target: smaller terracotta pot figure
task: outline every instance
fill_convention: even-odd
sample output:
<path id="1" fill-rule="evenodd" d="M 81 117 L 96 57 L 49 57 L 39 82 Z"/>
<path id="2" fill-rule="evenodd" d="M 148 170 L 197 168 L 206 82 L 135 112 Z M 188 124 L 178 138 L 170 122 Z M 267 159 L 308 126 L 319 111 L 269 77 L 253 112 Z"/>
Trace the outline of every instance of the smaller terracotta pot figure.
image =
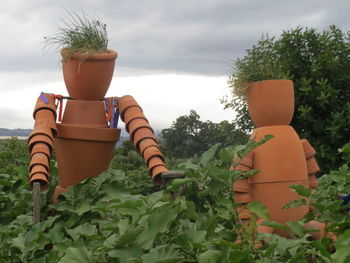
<path id="1" fill-rule="evenodd" d="M 306 139 L 300 139 L 293 127 L 289 126 L 294 112 L 294 93 L 293 82 L 289 80 L 268 80 L 253 83 L 248 87 L 247 98 L 249 113 L 256 128 L 253 132 L 251 138 L 255 141 L 259 141 L 266 135 L 273 135 L 273 138 L 255 149 L 242 159 L 235 169 L 245 171 L 256 168 L 260 172 L 252 177 L 237 180 L 233 185 L 233 189 L 235 202 L 240 204 L 237 211 L 241 220 L 246 223 L 251 216 L 245 205 L 252 201 L 261 202 L 268 210 L 271 220 L 281 223 L 300 220 L 309 210 L 309 206 L 305 205 L 297 208 L 281 209 L 289 202 L 300 197 L 288 186 L 293 185 L 301 185 L 315 190 L 318 184 L 315 174 L 319 169 L 315 157 L 316 151 Z M 319 229 L 319 232 L 312 232 L 312 236 L 316 239 L 327 236 L 324 232 L 325 223 L 313 221 L 308 223 L 305 227 Z M 281 230 L 259 225 L 257 231 L 267 233 L 276 233 L 286 237 L 290 235 Z M 258 226 L 263 220 L 257 219 Z"/>

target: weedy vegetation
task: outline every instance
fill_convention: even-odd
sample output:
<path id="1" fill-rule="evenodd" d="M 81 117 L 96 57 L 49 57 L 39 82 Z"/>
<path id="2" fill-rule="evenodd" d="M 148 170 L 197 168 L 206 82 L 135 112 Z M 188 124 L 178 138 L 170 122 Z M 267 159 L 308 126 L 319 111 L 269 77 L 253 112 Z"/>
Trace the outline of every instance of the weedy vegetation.
<path id="1" fill-rule="evenodd" d="M 133 173 L 112 169 L 95 178 L 91 178 L 71 188 L 69 192 L 60 197 L 60 202 L 56 204 L 45 204 L 46 197 L 43 193 L 42 222 L 32 225 L 31 194 L 27 182 L 27 171 L 28 157 L 25 151 L 15 158 L 8 156 L 24 142 L 12 141 L 3 147 L 1 152 L 0 197 L 0 262 L 143 262 L 147 263 L 178 262 L 218 263 L 227 262 L 348 262 L 350 258 L 350 220 L 336 194 L 350 192 L 350 176 L 349 163 L 350 143 L 341 150 L 345 157 L 344 163 L 339 169 L 321 177 L 319 190 L 315 194 L 305 188 L 295 187 L 301 198 L 310 198 L 315 210 L 299 222 L 291 222 L 283 226 L 269 220 L 267 210 L 259 203 L 252 203 L 248 209 L 266 219 L 265 224 L 286 229 L 292 232 L 292 238 L 288 239 L 275 235 L 262 235 L 257 233 L 254 221 L 244 229 L 238 221 L 235 209 L 236 205 L 232 199 L 231 186 L 234 180 L 243 176 L 240 171 L 229 171 L 233 155 L 241 157 L 259 144 L 252 142 L 244 145 L 226 147 L 220 150 L 219 145 L 214 145 L 195 163 L 188 159 L 174 168 L 186 171 L 186 178 L 176 180 L 164 187 L 155 187 L 145 181 L 148 173 L 140 168 Z M 303 224 L 312 219 L 321 220 L 329 223 L 328 228 L 337 234 L 338 240 L 334 243 L 327 239 L 321 240 L 310 240 L 310 234 L 304 231 Z M 269 242 L 259 250 L 254 245 L 257 239 L 265 238 Z M 299 206 L 302 202 L 296 201 L 289 204 L 290 207 Z M 242 240 L 241 245 L 234 242 L 239 236 Z"/>

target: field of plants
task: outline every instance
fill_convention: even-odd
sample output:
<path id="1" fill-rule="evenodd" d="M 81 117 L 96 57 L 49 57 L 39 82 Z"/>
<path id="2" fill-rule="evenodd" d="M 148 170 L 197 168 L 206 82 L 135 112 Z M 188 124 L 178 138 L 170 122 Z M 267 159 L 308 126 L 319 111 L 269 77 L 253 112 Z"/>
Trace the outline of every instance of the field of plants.
<path id="1" fill-rule="evenodd" d="M 266 219 L 264 224 L 280 228 L 288 228 L 292 234 L 292 238 L 288 239 L 275 235 L 257 234 L 254 219 L 245 229 L 238 223 L 231 191 L 231 184 L 243 174 L 228 169 L 233 163 L 232 156 L 241 157 L 258 145 L 250 141 L 245 145 L 222 147 L 218 144 L 213 146 L 200 157 L 173 162 L 173 169 L 186 171 L 186 178 L 173 180 L 168 186 L 158 187 L 153 186 L 142 163 L 135 152 L 121 148 L 117 150 L 110 170 L 95 178 L 91 178 L 71 188 L 68 193 L 61 197 L 59 204 L 51 204 L 46 200 L 50 198 L 50 193 L 42 193 L 42 222 L 32 225 L 32 195 L 27 182 L 28 170 L 28 156 L 24 142 L 14 138 L 0 143 L 0 262 L 122 262 L 168 263 L 175 262 L 192 262 L 207 263 L 232 262 L 350 262 L 350 219 L 338 197 L 338 193 L 350 193 L 350 144 L 345 145 L 339 152 L 344 161 L 341 167 L 324 175 L 319 179 L 320 185 L 317 192 L 313 193 L 307 189 L 295 187 L 301 198 L 289 204 L 289 208 L 301 205 L 303 196 L 309 198 L 314 208 L 301 222 L 291 222 L 286 226 L 270 221 L 266 210 L 260 203 L 251 203 L 249 210 Z M 328 239 L 314 241 L 310 239 L 310 233 L 304 232 L 303 223 L 313 219 L 329 223 L 328 228 L 339 236 L 335 244 Z M 51 190 L 57 182 L 57 173 L 54 159 L 51 165 L 52 169 Z M 267 241 L 261 249 L 255 248 L 255 241 L 262 239 Z M 239 244 L 234 242 L 240 237 L 243 241 Z"/>

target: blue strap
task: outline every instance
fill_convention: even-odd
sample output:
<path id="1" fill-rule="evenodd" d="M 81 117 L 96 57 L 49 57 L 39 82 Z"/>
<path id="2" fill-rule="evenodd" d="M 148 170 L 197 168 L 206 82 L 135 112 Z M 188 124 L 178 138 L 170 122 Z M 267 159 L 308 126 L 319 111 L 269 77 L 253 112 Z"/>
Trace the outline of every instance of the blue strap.
<path id="1" fill-rule="evenodd" d="M 46 104 L 50 103 L 49 102 L 48 98 L 47 98 L 43 92 L 41 92 L 40 96 L 39 96 L 42 101 Z"/>

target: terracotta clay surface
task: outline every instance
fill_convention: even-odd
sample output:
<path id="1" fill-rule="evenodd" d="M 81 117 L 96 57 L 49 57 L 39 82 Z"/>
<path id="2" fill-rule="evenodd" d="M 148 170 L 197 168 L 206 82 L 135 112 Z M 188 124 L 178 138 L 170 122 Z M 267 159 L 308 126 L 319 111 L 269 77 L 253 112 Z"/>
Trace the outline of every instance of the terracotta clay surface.
<path id="1" fill-rule="evenodd" d="M 41 142 L 34 144 L 30 153 L 31 154 L 30 158 L 31 157 L 35 154 L 38 153 L 42 153 L 46 155 L 48 159 L 49 159 L 51 155 L 50 148 L 47 144 L 43 143 L 39 143 Z"/>
<path id="2" fill-rule="evenodd" d="M 130 122 L 129 123 L 126 130 L 130 134 L 131 138 L 131 140 L 134 140 L 134 135 L 137 130 L 144 128 L 150 129 L 152 132 L 153 134 L 154 132 L 153 130 L 147 121 L 145 119 L 141 118 L 137 118 L 135 119 L 134 119 Z"/>
<path id="3" fill-rule="evenodd" d="M 29 177 L 32 178 L 35 174 L 39 173 L 41 174 L 45 174 L 48 179 L 50 176 L 48 172 L 46 167 L 41 165 L 36 165 L 32 167 L 30 172 Z"/>
<path id="4" fill-rule="evenodd" d="M 273 125 L 288 125 L 293 117 L 294 109 L 294 93 L 293 82 L 289 80 L 269 80 L 265 81 L 255 82 L 248 87 L 247 97 L 249 113 L 254 124 L 258 127 Z"/>
<path id="5" fill-rule="evenodd" d="M 138 118 L 142 118 L 146 120 L 147 120 L 141 109 L 142 108 L 136 107 L 129 107 L 124 113 L 124 121 L 126 126 L 128 126 L 131 121 Z"/>
<path id="6" fill-rule="evenodd" d="M 103 101 L 95 101 L 73 100 L 67 100 L 67 101 L 62 121 L 63 124 L 67 124 L 85 126 L 107 128 L 108 126 L 105 115 L 105 106 Z"/>
<path id="7" fill-rule="evenodd" d="M 57 128 L 55 119 L 51 111 L 45 109 L 37 112 L 35 121 L 34 128 L 46 126 L 50 128 L 51 128 L 52 135 L 55 137 L 57 134 Z"/>
<path id="8" fill-rule="evenodd" d="M 34 166 L 38 164 L 44 166 L 48 172 L 49 170 L 49 159 L 46 154 L 40 153 L 34 153 L 36 154 L 32 155 L 29 168 L 30 170 L 31 171 Z"/>
<path id="9" fill-rule="evenodd" d="M 53 195 L 53 199 L 52 197 L 54 203 L 58 202 L 58 196 L 62 193 L 64 193 L 68 191 L 68 189 L 59 185 L 57 186 L 56 187 Z"/>
<path id="10" fill-rule="evenodd" d="M 28 142 L 28 148 L 30 153 L 31 151 L 33 146 L 37 143 L 43 143 L 49 146 L 50 150 L 51 151 L 53 147 L 54 142 L 48 137 L 44 135 L 35 135 L 37 136 L 33 136 Z"/>
<path id="11" fill-rule="evenodd" d="M 42 125 L 38 126 L 33 129 L 28 138 L 28 140 L 29 140 L 36 135 L 44 135 L 48 137 L 53 141 L 54 137 L 53 139 L 52 131 L 51 131 L 50 127 Z"/>
<path id="12" fill-rule="evenodd" d="M 124 116 L 125 110 L 131 107 L 137 107 L 141 109 L 142 110 L 138 103 L 137 103 L 133 97 L 129 95 L 125 95 L 125 96 L 118 98 L 118 102 L 120 114 L 122 121 L 124 121 Z"/>
<path id="13" fill-rule="evenodd" d="M 149 163 L 149 162 L 152 157 L 156 156 L 164 160 L 164 158 L 163 154 L 162 154 L 157 146 L 151 146 L 147 148 L 146 148 L 143 155 L 145 161 L 148 167 Z"/>
<path id="14" fill-rule="evenodd" d="M 63 61 L 63 74 L 68 93 L 73 98 L 83 100 L 93 100 L 97 101 L 104 98 L 112 79 L 115 65 L 115 61 L 117 57 L 117 53 L 112 50 L 108 50 L 108 53 L 101 53 L 88 56 L 77 52 L 72 54 L 71 58 Z M 61 52 L 63 58 L 68 52 L 65 48 Z"/>
<path id="15" fill-rule="evenodd" d="M 139 144 L 142 140 L 147 139 L 151 139 L 155 141 L 156 141 L 156 138 L 152 130 L 151 130 L 147 128 L 143 128 L 138 130 L 134 133 L 133 143 L 135 148 L 138 149 L 139 149 Z"/>
<path id="16" fill-rule="evenodd" d="M 163 181 L 161 177 L 160 176 L 162 173 L 170 171 L 164 166 L 157 166 L 153 168 L 151 172 L 152 174 L 152 179 L 154 184 L 157 185 L 162 185 L 163 183 Z"/>
<path id="17" fill-rule="evenodd" d="M 157 143 L 154 139 L 146 138 L 144 139 L 143 139 L 139 142 L 139 146 L 137 150 L 141 153 L 142 157 L 144 153 L 144 151 L 145 149 L 150 146 L 155 146 L 159 148 Z"/>
<path id="18" fill-rule="evenodd" d="M 46 104 L 40 96 L 39 96 L 37 100 L 33 114 L 33 119 L 36 119 L 36 115 L 39 111 L 44 110 L 50 111 L 54 116 L 54 119 L 56 119 L 56 108 L 54 96 L 51 94 L 43 93 L 42 96 L 43 96 L 47 99 L 47 103 Z"/>
<path id="19" fill-rule="evenodd" d="M 101 173 L 107 169 L 112 158 L 114 147 L 120 136 L 120 129 L 86 127 L 67 126 L 63 124 L 58 125 L 59 134 L 56 138 L 55 142 L 58 166 L 58 171 L 60 176 L 59 181 L 61 187 L 67 187 L 75 184 L 87 178 L 99 175 Z"/>
<path id="20" fill-rule="evenodd" d="M 48 185 L 49 182 L 47 176 L 45 174 L 41 173 L 35 173 L 29 180 L 29 185 L 32 190 L 33 188 L 33 183 L 36 182 L 40 182 L 41 191 L 47 190 L 49 186 Z"/>
<path id="21" fill-rule="evenodd" d="M 251 139 L 255 141 L 259 141 L 266 135 L 273 135 L 273 138 L 253 150 L 239 162 L 235 169 L 243 171 L 247 171 L 251 169 L 260 170 L 256 175 L 246 178 L 241 179 L 234 183 L 233 188 L 235 202 L 240 203 L 238 214 L 241 219 L 248 220 L 250 215 L 249 211 L 246 210 L 246 206 L 250 201 L 261 202 L 267 207 L 271 220 L 281 223 L 300 220 L 309 210 L 309 204 L 296 208 L 283 209 L 283 206 L 296 199 L 301 198 L 289 187 L 292 185 L 300 185 L 309 188 L 312 184 L 314 188 L 316 184 L 314 175 L 319 169 L 313 155 L 317 153 L 306 140 L 301 140 L 293 128 L 288 125 L 293 117 L 294 107 L 294 96 L 293 83 L 288 80 L 271 80 L 253 83 L 249 86 L 247 95 L 248 107 L 250 116 L 257 128 L 253 131 Z M 288 237 L 289 233 L 273 228 L 273 232 L 283 236 Z M 258 231 L 266 233 L 271 233 L 271 228 L 259 226 Z M 322 227 L 322 222 L 317 225 Z"/>

